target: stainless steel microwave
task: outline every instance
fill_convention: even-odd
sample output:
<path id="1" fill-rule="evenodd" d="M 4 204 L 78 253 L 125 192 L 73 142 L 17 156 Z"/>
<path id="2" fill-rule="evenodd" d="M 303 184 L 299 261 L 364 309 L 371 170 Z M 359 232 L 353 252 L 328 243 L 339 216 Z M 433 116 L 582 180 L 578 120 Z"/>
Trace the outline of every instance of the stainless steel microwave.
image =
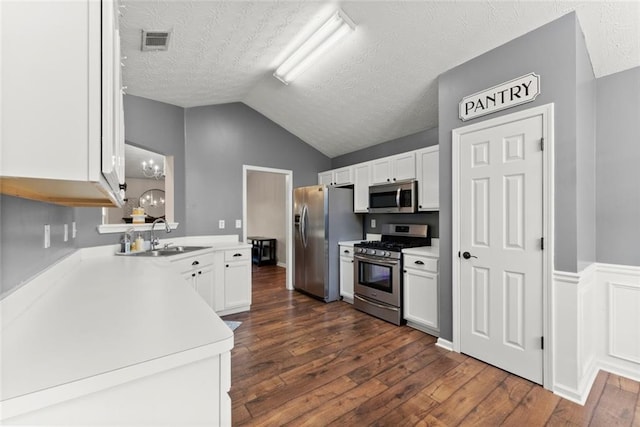
<path id="1" fill-rule="evenodd" d="M 368 211 L 371 213 L 413 213 L 417 211 L 417 183 L 415 180 L 396 182 L 392 183 L 369 186 L 369 206 Z"/>

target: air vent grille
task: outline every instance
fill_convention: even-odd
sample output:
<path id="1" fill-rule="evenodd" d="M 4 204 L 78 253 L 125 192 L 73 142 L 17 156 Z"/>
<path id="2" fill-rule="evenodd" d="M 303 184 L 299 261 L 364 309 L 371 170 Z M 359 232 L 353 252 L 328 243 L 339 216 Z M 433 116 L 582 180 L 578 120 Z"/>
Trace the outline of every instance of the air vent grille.
<path id="1" fill-rule="evenodd" d="M 171 32 L 167 31 L 150 31 L 142 30 L 142 51 L 153 51 L 168 50 L 168 46 Z"/>

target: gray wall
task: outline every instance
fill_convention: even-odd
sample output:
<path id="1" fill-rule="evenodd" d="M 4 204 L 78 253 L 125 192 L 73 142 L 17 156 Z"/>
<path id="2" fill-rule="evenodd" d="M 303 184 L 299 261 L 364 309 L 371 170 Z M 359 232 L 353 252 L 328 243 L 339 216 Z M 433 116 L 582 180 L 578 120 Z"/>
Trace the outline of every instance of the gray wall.
<path id="1" fill-rule="evenodd" d="M 74 210 L 71 208 L 3 195 L 0 196 L 0 300 L 21 284 L 60 259 L 75 251 L 75 241 L 71 237 L 71 224 L 74 219 Z M 51 248 L 44 249 L 44 224 L 49 224 L 51 228 Z M 63 242 L 63 224 L 69 224 L 69 238 L 68 242 Z"/>
<path id="2" fill-rule="evenodd" d="M 242 103 L 189 108 L 185 110 L 185 148 L 187 169 L 186 178 L 187 233 L 191 235 L 206 234 L 242 234 L 242 229 L 234 229 L 234 220 L 242 218 L 242 165 L 248 165 L 293 170 L 293 187 L 316 184 L 318 172 L 332 168 L 330 159 L 278 125 Z M 226 229 L 218 229 L 218 220 L 226 220 Z"/>
<path id="3" fill-rule="evenodd" d="M 640 266 L 640 161 L 640 66 L 636 68 L 597 79 L 597 101 L 596 189 L 597 199 L 596 222 L 597 262 Z"/>
<path id="4" fill-rule="evenodd" d="M 438 128 L 433 128 L 389 141 L 370 147 L 335 157 L 331 161 L 331 169 L 334 169 L 371 160 L 430 146 L 438 144 Z"/>
<path id="5" fill-rule="evenodd" d="M 451 148 L 451 130 L 480 120 L 462 122 L 458 117 L 458 103 L 463 97 L 529 72 L 535 72 L 541 76 L 541 93 L 534 102 L 526 104 L 487 116 L 482 120 L 549 103 L 555 104 L 555 269 L 575 272 L 577 268 L 576 255 L 576 97 L 576 14 L 569 14 L 538 29 L 469 61 L 442 74 L 439 78 L 440 201 L 440 228 L 441 336 L 447 339 L 452 339 L 451 296 L 452 243 L 451 170 L 452 155 Z"/>
<path id="6" fill-rule="evenodd" d="M 172 232 L 172 236 L 182 236 L 186 234 L 185 172 L 184 109 L 176 106 L 126 94 L 124 98 L 125 134 L 126 141 L 133 145 L 166 155 L 174 156 L 174 176 L 175 202 L 174 217 L 176 222 L 180 223 L 178 229 Z M 81 231 L 78 236 L 78 246 L 83 247 L 111 244 L 119 242 L 119 236 L 111 234 L 101 235 L 97 233 L 96 226 L 101 223 L 101 208 L 76 208 L 76 217 L 80 225 Z M 161 238 L 163 232 L 159 231 Z"/>
<path id="7" fill-rule="evenodd" d="M 577 163 L 576 176 L 576 262 L 577 271 L 581 271 L 589 265 L 596 261 L 596 178 L 595 161 L 596 139 L 596 82 L 584 36 L 579 25 L 576 25 L 576 150 L 576 159 Z"/>

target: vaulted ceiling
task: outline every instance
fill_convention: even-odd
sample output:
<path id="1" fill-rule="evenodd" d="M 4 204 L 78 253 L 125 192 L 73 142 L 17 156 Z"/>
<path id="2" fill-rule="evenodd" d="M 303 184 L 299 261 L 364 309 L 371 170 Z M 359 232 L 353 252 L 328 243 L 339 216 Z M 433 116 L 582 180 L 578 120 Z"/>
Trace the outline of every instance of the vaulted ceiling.
<path id="1" fill-rule="evenodd" d="M 449 69 L 574 10 L 583 29 L 596 78 L 640 65 L 640 2 L 570 1 L 353 1 L 333 2 L 297 1 L 122 0 L 121 36 L 123 53 L 126 57 L 123 78 L 129 94 L 184 107 L 243 102 L 330 157 L 336 156 L 437 126 L 437 76 Z M 283 59 L 339 7 L 356 23 L 356 31 L 288 86 L 271 76 Z M 142 52 L 140 48 L 142 30 L 172 30 L 169 51 Z"/>

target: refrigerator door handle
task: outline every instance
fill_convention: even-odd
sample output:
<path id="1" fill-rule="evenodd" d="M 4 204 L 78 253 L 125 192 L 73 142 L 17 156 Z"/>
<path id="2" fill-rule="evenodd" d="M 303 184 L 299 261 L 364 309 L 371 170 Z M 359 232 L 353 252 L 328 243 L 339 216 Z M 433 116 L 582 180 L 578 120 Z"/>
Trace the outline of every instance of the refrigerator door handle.
<path id="1" fill-rule="evenodd" d="M 396 195 L 396 207 L 399 208 L 400 208 L 400 200 L 401 190 L 400 186 L 397 190 Z"/>
<path id="2" fill-rule="evenodd" d="M 301 220 L 300 229 L 303 246 L 306 248 L 307 246 L 307 223 L 308 210 L 306 205 L 304 205 L 302 209 Z"/>

